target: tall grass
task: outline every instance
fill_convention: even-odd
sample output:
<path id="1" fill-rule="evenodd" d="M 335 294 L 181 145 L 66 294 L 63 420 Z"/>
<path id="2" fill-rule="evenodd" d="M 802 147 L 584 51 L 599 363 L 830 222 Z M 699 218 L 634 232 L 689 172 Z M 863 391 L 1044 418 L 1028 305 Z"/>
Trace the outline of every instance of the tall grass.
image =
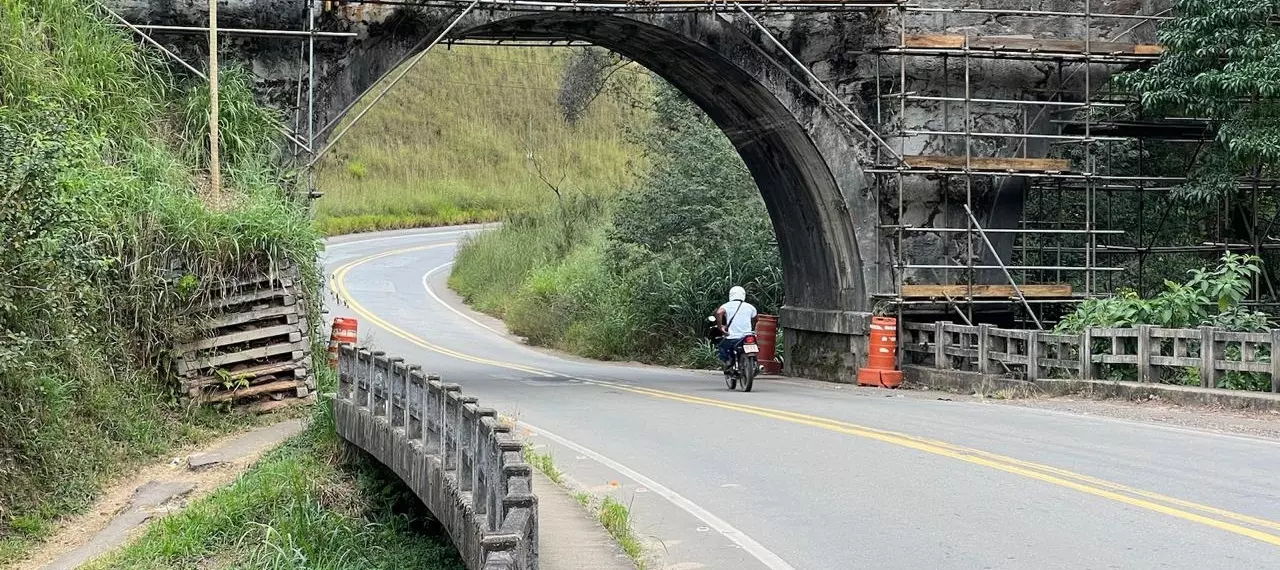
<path id="1" fill-rule="evenodd" d="M 172 76 L 157 56 L 141 48 L 120 29 L 96 16 L 85 0 L 0 0 L 0 395 L 0 564 L 19 555 L 28 542 L 44 534 L 58 516 L 87 507 L 105 478 L 181 443 L 207 438 L 252 420 L 188 409 L 177 400 L 163 368 L 165 349 L 188 324 L 184 316 L 197 293 L 248 267 L 290 264 L 300 267 L 312 288 L 318 281 L 314 266 L 318 238 L 304 208 L 287 189 L 290 181 L 272 165 L 272 143 L 258 139 L 274 119 L 251 101 L 246 74 L 228 70 L 225 125 L 236 146 L 227 163 L 227 202 L 210 206 L 202 200 L 204 142 L 199 140 L 200 90 L 196 81 Z"/>
<path id="2" fill-rule="evenodd" d="M 569 48 L 540 49 L 459 46 L 432 52 L 334 147 L 319 165 L 317 187 L 326 194 L 317 204 L 317 218 L 325 234 L 497 220 L 511 213 L 532 210 L 555 197 L 536 172 L 535 161 L 552 183 L 571 191 L 594 196 L 613 194 L 632 179 L 626 165 L 639 156 L 638 148 L 627 139 L 627 129 L 643 126 L 647 114 L 608 92 L 594 100 L 582 120 L 567 122 L 555 99 L 570 53 Z M 611 81 L 647 85 L 648 75 L 636 66 L 614 74 Z"/>

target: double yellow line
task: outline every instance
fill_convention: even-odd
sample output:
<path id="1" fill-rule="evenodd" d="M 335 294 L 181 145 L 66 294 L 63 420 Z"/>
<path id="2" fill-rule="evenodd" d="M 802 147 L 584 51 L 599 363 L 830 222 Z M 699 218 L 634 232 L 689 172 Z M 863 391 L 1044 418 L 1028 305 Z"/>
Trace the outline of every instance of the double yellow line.
<path id="1" fill-rule="evenodd" d="M 1280 535 L 1269 531 L 1280 531 L 1280 523 L 1127 486 L 1067 470 L 944 442 L 791 411 L 737 403 L 603 380 L 568 376 L 582 382 L 655 398 L 724 409 L 860 437 L 989 468 L 1039 481 L 1254 539 L 1280 547 Z M 395 255 L 455 245 L 451 242 L 389 251 L 354 260 L 333 273 L 332 287 L 354 312 L 394 334 L 422 348 L 466 361 L 547 377 L 564 376 L 548 370 L 475 356 L 436 345 L 382 319 L 359 304 L 346 289 L 345 278 L 352 269 L 368 262 Z"/>

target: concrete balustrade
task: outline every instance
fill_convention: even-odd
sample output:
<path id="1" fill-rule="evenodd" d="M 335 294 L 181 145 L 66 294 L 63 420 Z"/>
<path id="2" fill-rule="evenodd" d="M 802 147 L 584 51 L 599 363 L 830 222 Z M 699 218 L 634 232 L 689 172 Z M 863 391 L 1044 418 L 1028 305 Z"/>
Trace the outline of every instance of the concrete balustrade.
<path id="1" fill-rule="evenodd" d="M 536 570 L 538 566 L 538 502 L 532 488 L 532 467 L 522 458 L 523 445 L 498 418 L 496 410 L 479 406 L 476 398 L 463 395 L 458 385 L 445 383 L 398 358 L 344 344 L 339 353 L 339 384 L 333 408 L 339 436 L 362 449 L 398 474 L 443 525 L 471 570 Z"/>

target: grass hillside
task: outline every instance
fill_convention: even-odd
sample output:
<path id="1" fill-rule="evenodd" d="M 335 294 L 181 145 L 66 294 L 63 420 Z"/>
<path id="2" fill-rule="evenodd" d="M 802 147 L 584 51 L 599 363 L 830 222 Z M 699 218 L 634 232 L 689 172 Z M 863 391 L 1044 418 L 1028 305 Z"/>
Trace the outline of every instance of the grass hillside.
<path id="1" fill-rule="evenodd" d="M 564 118 L 556 99 L 572 48 L 509 48 L 478 46 L 457 46 L 433 51 L 330 151 L 320 164 L 316 183 L 325 196 L 318 202 L 317 215 L 322 231 L 329 235 L 372 230 L 498 220 L 510 212 L 527 211 L 555 197 L 534 167 L 540 166 L 548 180 L 568 191 L 589 194 L 611 194 L 631 182 L 627 163 L 640 155 L 626 133 L 645 118 L 627 100 L 607 92 L 594 100 L 583 118 L 572 124 Z M 637 66 L 627 66 L 612 75 L 611 84 L 647 84 L 648 76 Z"/>
<path id="2" fill-rule="evenodd" d="M 252 420 L 187 407 L 175 397 L 173 379 L 162 372 L 175 331 L 182 329 L 191 302 L 208 284 L 250 267 L 287 262 L 312 269 L 319 243 L 304 202 L 275 165 L 277 115 L 253 103 L 248 73 L 227 69 L 223 81 L 224 191 L 217 203 L 201 193 L 206 183 L 207 90 L 201 81 L 173 75 L 159 55 L 139 47 L 126 31 L 99 17 L 88 0 L 0 0 L 0 565 L 18 557 L 31 542 L 47 534 L 60 516 L 86 508 L 107 479 L 179 445 L 211 437 Z M 312 287 L 319 282 L 315 271 L 304 271 Z"/>

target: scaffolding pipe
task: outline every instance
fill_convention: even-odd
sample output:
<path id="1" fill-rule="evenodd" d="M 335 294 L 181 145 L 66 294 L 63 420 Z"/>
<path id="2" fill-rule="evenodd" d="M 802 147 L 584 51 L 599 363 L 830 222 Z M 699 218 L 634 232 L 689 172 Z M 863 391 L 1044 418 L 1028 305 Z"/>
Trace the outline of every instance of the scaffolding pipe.
<path id="1" fill-rule="evenodd" d="M 486 0 L 480 4 L 482 8 L 538 11 L 549 10 L 565 10 L 577 12 L 594 11 L 621 13 L 695 13 L 702 12 L 717 13 L 729 2 L 704 1 L 700 2 L 664 2 L 657 4 L 644 4 L 626 1 L 610 2 L 562 2 L 527 0 Z M 783 2 L 762 0 L 743 2 L 747 6 L 767 12 L 825 12 L 863 10 L 878 8 L 894 8 L 900 6 L 900 2 L 870 1 L 826 2 Z M 350 0 L 350 4 L 365 4 L 422 7 L 462 7 L 468 3 L 463 0 Z"/>
<path id="2" fill-rule="evenodd" d="M 286 30 L 243 28 L 218 28 L 219 35 L 242 35 L 268 37 L 301 37 L 312 36 L 324 38 L 356 38 L 360 34 L 353 32 L 309 32 L 305 30 Z M 138 24 L 137 28 L 151 32 L 168 33 L 204 33 L 209 31 L 209 27 L 191 26 L 161 25 L 144 25 Z"/>
<path id="3" fill-rule="evenodd" d="M 101 0 L 96 0 L 96 5 L 115 19 L 138 35 L 145 41 L 166 55 L 203 80 L 208 81 L 208 76 L 159 43 L 138 27 L 128 21 L 105 5 Z"/>
<path id="4" fill-rule="evenodd" d="M 999 9 L 965 8 L 960 7 L 952 8 L 930 8 L 919 6 L 908 6 L 904 8 L 910 12 L 957 13 L 1032 16 L 1059 16 L 1080 18 L 1085 17 L 1085 13 L 1075 12 L 1016 9 Z M 1093 14 L 1093 18 L 1143 20 L 1167 20 L 1173 18 L 1169 16 L 1104 13 L 1106 14 Z"/>
<path id="5" fill-rule="evenodd" d="M 337 133 L 320 152 L 316 153 L 307 166 L 309 170 L 358 122 L 425 57 L 428 52 L 436 45 L 465 17 L 479 4 L 479 0 L 474 0 L 465 8 L 420 52 L 402 69 L 395 78 L 388 82 L 372 101 Z"/>

